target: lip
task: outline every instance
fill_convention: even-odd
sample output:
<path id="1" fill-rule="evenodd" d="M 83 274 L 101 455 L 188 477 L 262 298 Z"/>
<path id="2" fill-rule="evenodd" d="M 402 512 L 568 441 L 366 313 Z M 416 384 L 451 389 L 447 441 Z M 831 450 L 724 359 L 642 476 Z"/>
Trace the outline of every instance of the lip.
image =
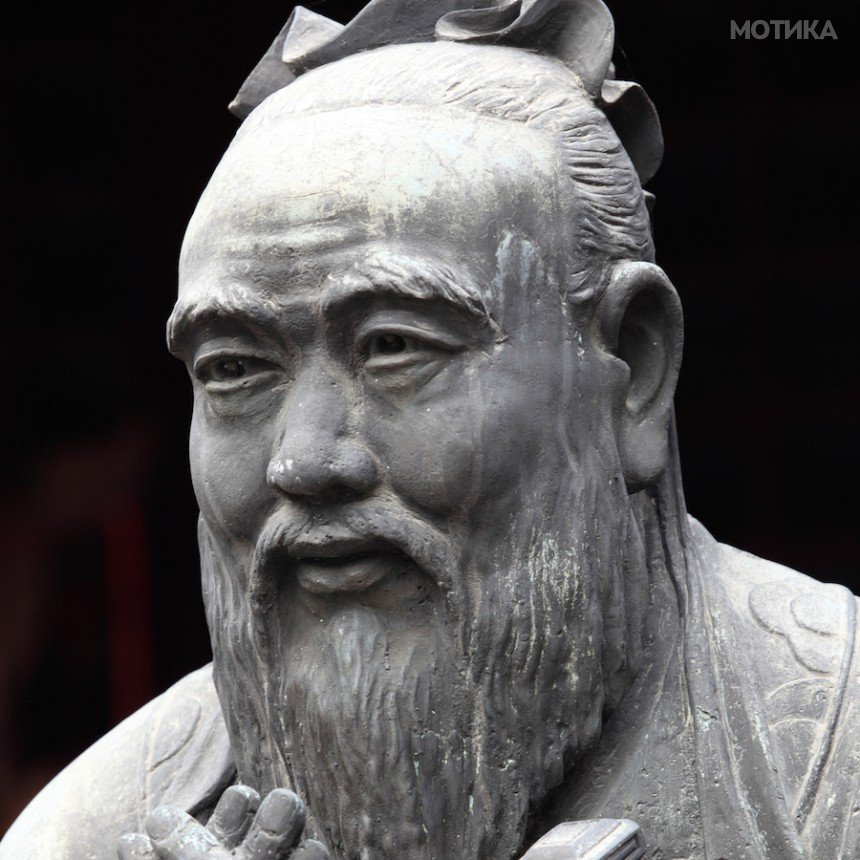
<path id="1" fill-rule="evenodd" d="M 310 557 L 295 560 L 295 568 L 297 581 L 302 588 L 311 593 L 318 595 L 329 595 L 339 593 L 353 593 L 366 591 L 404 566 L 405 558 L 402 554 L 392 550 L 388 552 L 372 552 L 340 556 Z"/>
<path id="2" fill-rule="evenodd" d="M 389 542 L 374 538 L 363 538 L 351 535 L 335 537 L 329 534 L 318 539 L 304 537 L 291 541 L 282 548 L 300 587 L 313 594 L 322 596 L 366 591 L 387 577 L 403 569 L 409 559 Z"/>

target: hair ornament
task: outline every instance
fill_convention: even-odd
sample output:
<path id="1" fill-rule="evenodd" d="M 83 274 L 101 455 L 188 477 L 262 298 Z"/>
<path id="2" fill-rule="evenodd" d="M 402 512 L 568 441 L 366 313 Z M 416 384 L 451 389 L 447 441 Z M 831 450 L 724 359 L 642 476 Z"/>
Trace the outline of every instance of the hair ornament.
<path id="1" fill-rule="evenodd" d="M 614 21 L 603 0 L 372 0 L 345 26 L 300 6 L 295 8 L 278 36 L 242 86 L 229 109 L 242 120 L 270 94 L 285 87 L 304 72 L 357 53 L 388 45 L 440 40 L 467 43 L 509 46 L 557 58 L 579 77 L 585 91 L 605 113 L 630 158 L 643 185 L 655 174 L 662 158 L 663 138 L 656 110 L 644 90 L 637 83 L 614 80 L 611 61 L 614 44 Z"/>

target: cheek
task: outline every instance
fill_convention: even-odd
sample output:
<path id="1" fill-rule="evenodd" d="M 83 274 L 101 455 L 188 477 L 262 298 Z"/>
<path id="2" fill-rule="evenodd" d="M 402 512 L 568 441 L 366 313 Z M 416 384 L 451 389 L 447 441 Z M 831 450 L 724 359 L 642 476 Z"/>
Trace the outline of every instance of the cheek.
<path id="1" fill-rule="evenodd" d="M 548 415 L 553 406 L 558 409 L 558 388 L 553 374 L 522 372 L 523 363 L 497 356 L 483 358 L 470 367 L 457 367 L 435 379 L 432 385 L 405 403 L 393 404 L 370 400 L 363 418 L 364 435 L 382 463 L 392 490 L 411 505 L 443 516 L 470 515 L 474 511 L 486 510 L 491 517 L 504 516 L 504 505 L 522 506 L 519 500 L 523 477 L 537 475 L 546 459 Z"/>
<path id="2" fill-rule="evenodd" d="M 412 506 L 443 516 L 455 514 L 469 494 L 476 463 L 475 427 L 480 415 L 469 393 L 458 389 L 410 399 L 409 404 L 399 403 L 395 404 L 369 399 L 363 418 L 364 437 L 384 468 L 387 482 L 395 494 Z"/>
<path id="3" fill-rule="evenodd" d="M 234 537 L 253 539 L 270 503 L 270 493 L 265 480 L 268 460 L 270 428 L 264 422 L 249 424 L 238 422 L 231 424 L 208 415 L 206 406 L 196 397 L 191 427 L 189 448 L 192 482 L 200 509 L 207 521 L 219 525 L 224 532 Z"/>
<path id="4" fill-rule="evenodd" d="M 480 517 L 485 510 L 489 515 L 498 517 L 503 506 L 516 513 L 522 510 L 524 502 L 532 504 L 536 492 L 545 493 L 551 485 L 559 480 L 564 464 L 557 430 L 563 410 L 563 400 L 556 354 L 554 365 L 548 366 L 537 351 L 531 350 L 527 359 L 512 349 L 498 361 L 485 381 L 485 397 L 479 438 L 476 444 L 482 453 L 478 479 L 482 497 L 489 503 L 484 507 L 476 506 L 475 513 Z"/>

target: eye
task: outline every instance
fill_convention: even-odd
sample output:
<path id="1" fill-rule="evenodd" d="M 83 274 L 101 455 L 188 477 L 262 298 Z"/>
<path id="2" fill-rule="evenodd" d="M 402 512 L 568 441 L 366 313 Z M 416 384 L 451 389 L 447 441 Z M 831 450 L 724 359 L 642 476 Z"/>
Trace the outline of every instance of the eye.
<path id="1" fill-rule="evenodd" d="M 396 355 L 406 352 L 410 346 L 416 344 L 414 340 L 395 333 L 382 333 L 371 338 L 368 347 L 368 357 Z"/>
<path id="2" fill-rule="evenodd" d="M 247 372 L 246 364 L 242 359 L 234 358 L 227 358 L 214 361 L 207 368 L 207 376 L 210 381 L 226 381 L 239 379 L 245 376 Z"/>
<path id="3" fill-rule="evenodd" d="M 431 320 L 415 319 L 416 314 L 396 314 L 389 312 L 371 317 L 356 333 L 356 344 L 359 360 L 377 383 L 394 384 L 395 380 L 415 380 L 427 378 L 442 368 L 446 360 L 466 348 L 462 339 Z"/>
<path id="4" fill-rule="evenodd" d="M 276 369 L 275 365 L 268 361 L 251 356 L 227 355 L 217 355 L 202 359 L 195 364 L 194 371 L 197 378 L 202 382 L 220 388 L 228 389 L 235 385 L 245 385 L 253 377 Z"/>
<path id="5" fill-rule="evenodd" d="M 394 331 L 380 331 L 370 335 L 364 343 L 366 368 L 373 370 L 395 370 L 408 368 L 438 358 L 441 349 L 427 340 Z"/>

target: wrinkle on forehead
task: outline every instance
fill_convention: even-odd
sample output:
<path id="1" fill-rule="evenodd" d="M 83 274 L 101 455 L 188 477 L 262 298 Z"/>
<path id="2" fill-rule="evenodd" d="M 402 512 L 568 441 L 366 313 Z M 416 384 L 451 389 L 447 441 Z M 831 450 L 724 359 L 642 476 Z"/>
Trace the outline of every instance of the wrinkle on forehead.
<path id="1" fill-rule="evenodd" d="M 474 216 L 491 214 L 500 204 L 524 213 L 538 209 L 555 190 L 558 154 L 553 143 L 542 132 L 461 111 L 376 105 L 347 108 L 334 112 L 283 118 L 238 136 L 216 170 L 193 219 L 193 224 L 220 219 L 240 228 L 276 215 L 291 224 L 325 220 L 334 216 L 364 218 L 376 225 L 390 225 L 399 220 L 420 221 L 429 229 L 438 229 L 445 221 L 474 226 Z M 522 206 L 528 195 L 531 204 Z"/>
<path id="2" fill-rule="evenodd" d="M 316 220 L 286 229 L 273 223 L 264 229 L 248 230 L 223 230 L 217 237 L 205 236 L 200 240 L 186 242 L 180 268 L 182 274 L 196 265 L 205 267 L 217 259 L 217 263 L 231 277 L 257 283 L 270 280 L 273 272 L 278 272 L 311 257 L 318 257 L 337 250 L 346 250 L 364 240 L 367 234 L 357 225 L 332 218 L 327 221 Z"/>
<path id="3" fill-rule="evenodd" d="M 340 278 L 350 271 L 371 290 L 387 284 L 390 292 L 443 299 L 485 319 L 497 332 L 501 319 L 500 300 L 516 279 L 499 270 L 511 261 L 499 253 L 500 242 L 514 234 L 532 245 L 551 271 L 561 225 L 556 148 L 544 133 L 466 112 L 393 106 L 361 106 L 325 114 L 282 118 L 239 136 L 219 166 L 189 225 L 180 266 L 182 296 L 200 295 L 211 286 L 231 282 L 257 286 L 258 299 L 290 289 L 319 290 L 330 273 L 338 290 L 346 289 Z M 362 247 L 374 248 L 370 258 Z"/>

